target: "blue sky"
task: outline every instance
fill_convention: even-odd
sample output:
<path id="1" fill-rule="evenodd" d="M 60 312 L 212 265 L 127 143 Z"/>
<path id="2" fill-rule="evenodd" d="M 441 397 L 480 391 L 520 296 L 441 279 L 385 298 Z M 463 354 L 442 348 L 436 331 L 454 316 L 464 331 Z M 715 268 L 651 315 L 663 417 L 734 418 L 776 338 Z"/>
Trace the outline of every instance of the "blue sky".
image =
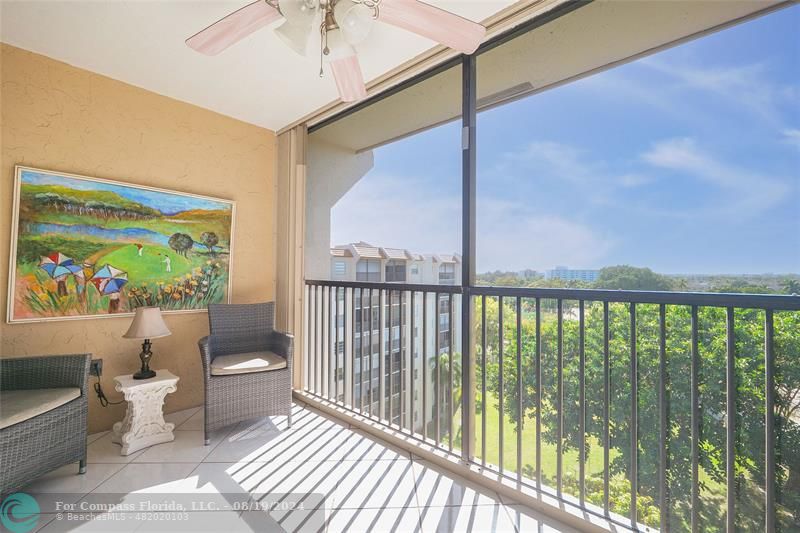
<path id="1" fill-rule="evenodd" d="M 114 192 L 123 197 L 150 207 L 155 208 L 166 214 L 171 214 L 194 209 L 221 210 L 230 209 L 230 204 L 176 194 L 152 191 L 130 187 L 72 178 L 55 176 L 31 171 L 23 171 L 22 177 L 23 183 L 60 185 L 80 190 L 101 190 Z"/>
<path id="2" fill-rule="evenodd" d="M 576 269 L 626 263 L 666 273 L 800 273 L 800 37 L 800 5 L 758 19 L 565 86 L 478 115 L 478 271 L 534 269 L 543 270 L 562 264 Z M 340 201 L 332 212 L 332 243 L 360 240 L 428 252 L 456 252 L 460 245 L 460 124 L 455 122 L 375 150 L 375 168 Z"/>

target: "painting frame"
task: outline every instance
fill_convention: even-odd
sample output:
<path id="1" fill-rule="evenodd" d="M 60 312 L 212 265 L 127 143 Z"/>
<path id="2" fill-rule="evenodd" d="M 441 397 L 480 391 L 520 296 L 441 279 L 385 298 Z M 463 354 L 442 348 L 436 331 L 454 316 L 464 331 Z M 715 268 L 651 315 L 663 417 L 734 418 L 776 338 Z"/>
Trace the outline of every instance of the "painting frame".
<path id="1" fill-rule="evenodd" d="M 14 188 L 12 196 L 11 222 L 6 319 L 6 323 L 12 324 L 83 320 L 129 317 L 134 316 L 134 311 L 124 311 L 112 313 L 56 316 L 26 317 L 15 317 L 18 253 L 20 230 L 21 198 L 24 172 L 31 172 L 36 174 L 100 184 L 194 199 L 200 201 L 220 203 L 230 206 L 230 233 L 228 249 L 227 280 L 225 284 L 225 295 L 222 303 L 232 303 L 234 251 L 236 224 L 236 201 L 232 200 L 151 186 L 54 170 L 44 169 L 16 164 L 14 168 Z M 178 314 L 207 313 L 207 307 L 188 309 L 162 309 L 163 314 Z"/>

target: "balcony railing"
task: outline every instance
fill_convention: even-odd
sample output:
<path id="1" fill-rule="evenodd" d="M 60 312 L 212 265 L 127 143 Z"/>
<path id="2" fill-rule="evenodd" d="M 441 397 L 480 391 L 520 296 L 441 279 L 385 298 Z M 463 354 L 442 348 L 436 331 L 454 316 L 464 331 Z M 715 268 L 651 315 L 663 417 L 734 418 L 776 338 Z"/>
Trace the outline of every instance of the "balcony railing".
<path id="1" fill-rule="evenodd" d="M 800 521 L 800 499 L 791 489 L 800 473 L 800 450 L 794 449 L 800 427 L 800 297 L 764 295 L 450 286 L 321 281 L 307 281 L 305 391 L 393 428 L 534 490 L 538 490 L 626 526 L 692 531 L 789 530 Z M 472 305 L 471 350 L 462 351 L 462 304 Z"/>

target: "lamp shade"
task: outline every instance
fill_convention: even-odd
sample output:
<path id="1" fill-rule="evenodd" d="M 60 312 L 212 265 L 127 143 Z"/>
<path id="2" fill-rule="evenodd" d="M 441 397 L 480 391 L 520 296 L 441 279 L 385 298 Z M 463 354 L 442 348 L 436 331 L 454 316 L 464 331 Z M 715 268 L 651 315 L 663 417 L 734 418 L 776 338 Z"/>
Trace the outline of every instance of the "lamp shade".
<path id="1" fill-rule="evenodd" d="M 345 40 L 352 45 L 357 45 L 364 41 L 368 36 L 375 20 L 373 16 L 373 10 L 362 3 L 358 3 L 351 0 L 338 0 L 334 7 L 334 15 L 337 23 L 343 32 Z"/>
<path id="2" fill-rule="evenodd" d="M 131 324 L 128 330 L 123 336 L 124 338 L 139 339 L 148 339 L 164 337 L 172 334 L 163 320 L 159 307 L 140 307 L 135 310 L 135 315 Z"/>
<path id="3" fill-rule="evenodd" d="M 314 18 L 316 18 L 318 2 L 314 0 L 282 0 L 280 3 L 280 10 L 286 21 L 274 31 L 293 51 L 302 56 L 306 56 L 307 45 L 312 29 Z"/>
<path id="4" fill-rule="evenodd" d="M 295 52 L 302 56 L 306 56 L 308 41 L 311 34 L 311 27 L 301 24 L 293 23 L 287 20 L 275 30 L 276 35 L 288 46 Z"/>

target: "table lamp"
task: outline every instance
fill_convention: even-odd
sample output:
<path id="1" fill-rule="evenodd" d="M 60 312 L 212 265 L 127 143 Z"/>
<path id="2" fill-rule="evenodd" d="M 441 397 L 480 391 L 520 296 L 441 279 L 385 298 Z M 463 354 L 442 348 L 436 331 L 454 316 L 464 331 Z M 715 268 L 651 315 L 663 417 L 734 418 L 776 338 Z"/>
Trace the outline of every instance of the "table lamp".
<path id="1" fill-rule="evenodd" d="M 123 336 L 124 338 L 139 339 L 144 339 L 142 346 L 142 350 L 139 355 L 142 365 L 140 371 L 133 375 L 133 379 L 148 379 L 156 376 L 156 372 L 150 369 L 149 362 L 153 355 L 151 351 L 151 343 L 150 339 L 168 336 L 172 333 L 167 327 L 161 315 L 159 307 L 140 307 L 135 310 L 135 315 L 131 324 L 128 330 Z"/>

